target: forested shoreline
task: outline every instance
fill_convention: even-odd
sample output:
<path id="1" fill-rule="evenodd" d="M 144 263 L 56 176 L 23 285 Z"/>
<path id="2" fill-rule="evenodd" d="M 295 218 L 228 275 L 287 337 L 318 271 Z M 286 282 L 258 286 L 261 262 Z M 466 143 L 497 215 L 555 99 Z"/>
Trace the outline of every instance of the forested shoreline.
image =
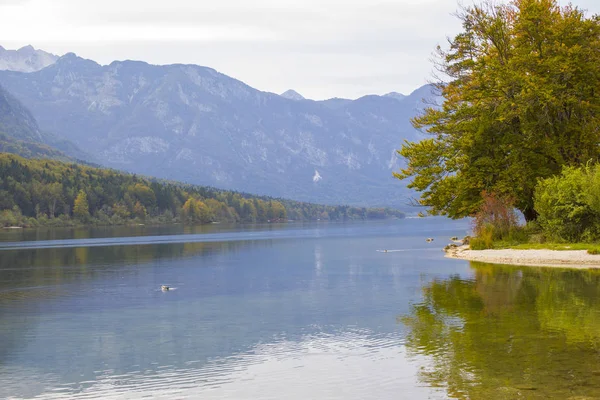
<path id="1" fill-rule="evenodd" d="M 12 154 L 0 153 L 0 223 L 3 227 L 12 226 L 30 227 L 41 226 L 110 225 L 121 225 L 133 223 L 157 224 L 184 223 L 192 224 L 218 222 L 249 223 L 320 220 L 340 220 L 402 218 L 404 214 L 396 210 L 384 208 L 366 208 L 323 205 L 263 197 L 206 187 L 156 180 L 117 171 L 46 159 L 26 159 Z"/>

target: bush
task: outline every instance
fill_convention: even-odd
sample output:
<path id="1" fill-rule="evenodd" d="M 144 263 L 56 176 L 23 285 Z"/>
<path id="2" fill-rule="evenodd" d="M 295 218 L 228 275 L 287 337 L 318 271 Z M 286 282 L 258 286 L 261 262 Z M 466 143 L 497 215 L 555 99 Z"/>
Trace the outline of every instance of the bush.
<path id="1" fill-rule="evenodd" d="M 527 229 L 520 227 L 515 227 L 511 228 L 508 234 L 505 239 L 509 242 L 517 244 L 522 243 L 528 242 L 530 238 L 530 234 Z"/>
<path id="2" fill-rule="evenodd" d="M 529 243 L 538 244 L 542 244 L 546 242 L 547 241 L 545 235 L 541 233 L 538 233 L 530 235 L 528 239 Z"/>
<path id="3" fill-rule="evenodd" d="M 597 240 L 600 236 L 600 199 L 596 196 L 600 195 L 600 170 L 598 166 L 592 167 L 565 167 L 560 175 L 542 180 L 537 185 L 534 198 L 535 210 L 539 213 L 538 221 L 546 237 L 558 241 L 578 242 L 582 241 L 587 242 Z"/>
<path id="4" fill-rule="evenodd" d="M 493 247 L 494 237 L 494 233 L 495 229 L 493 225 L 489 224 L 483 226 L 478 229 L 478 232 L 476 237 L 470 239 L 470 248 L 474 250 L 480 250 L 489 249 Z"/>
<path id="5" fill-rule="evenodd" d="M 15 205 L 12 209 L 8 209 L 0 211 L 0 225 L 5 227 L 10 226 L 23 226 L 25 223 L 25 219 L 22 214 L 20 209 Z"/>

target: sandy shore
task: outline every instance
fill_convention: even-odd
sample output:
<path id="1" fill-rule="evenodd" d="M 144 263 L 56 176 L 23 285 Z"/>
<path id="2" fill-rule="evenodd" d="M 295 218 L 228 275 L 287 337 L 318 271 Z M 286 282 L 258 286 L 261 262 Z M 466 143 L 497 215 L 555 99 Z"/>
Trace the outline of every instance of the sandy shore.
<path id="1" fill-rule="evenodd" d="M 549 250 L 521 250 L 511 249 L 489 250 L 470 250 L 468 246 L 460 246 L 446 252 L 446 257 L 472 261 L 476 261 L 499 264 L 506 264 L 524 266 L 535 266 L 590 269 L 588 268 L 600 268 L 600 255 L 589 255 L 586 250 L 569 250 L 565 251 Z"/>

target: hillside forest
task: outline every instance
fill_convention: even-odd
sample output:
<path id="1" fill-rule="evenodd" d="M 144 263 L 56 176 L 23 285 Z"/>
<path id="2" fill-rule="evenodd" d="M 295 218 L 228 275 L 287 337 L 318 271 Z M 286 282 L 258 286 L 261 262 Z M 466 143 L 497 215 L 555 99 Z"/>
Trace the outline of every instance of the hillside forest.
<path id="1" fill-rule="evenodd" d="M 0 153 L 0 211 L 0 225 L 5 226 L 18 226 L 27 227 L 48 225 L 61 226 L 90 224 L 101 225 L 119 225 L 131 223 L 188 223 L 235 222 L 252 223 L 317 220 L 335 220 L 403 218 L 403 213 L 392 209 L 321 205 L 273 198 L 252 196 L 247 194 L 173 182 L 157 180 L 111 170 L 54 160 L 40 159 L 25 159 L 13 154 Z"/>

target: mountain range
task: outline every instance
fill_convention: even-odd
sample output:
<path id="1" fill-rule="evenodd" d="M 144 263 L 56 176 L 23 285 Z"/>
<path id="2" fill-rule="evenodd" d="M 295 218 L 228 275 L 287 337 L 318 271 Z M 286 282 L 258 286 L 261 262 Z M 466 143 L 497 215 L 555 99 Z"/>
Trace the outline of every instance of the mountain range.
<path id="1" fill-rule="evenodd" d="M 0 84 L 30 110 L 42 131 L 65 139 L 84 152 L 90 160 L 109 167 L 157 177 L 304 201 L 371 206 L 405 206 L 409 193 L 402 183 L 391 176 L 401 165 L 394 151 L 406 140 L 417 140 L 421 135 L 410 125 L 410 118 L 423 108 L 422 98 L 432 97 L 430 86 L 424 86 L 406 97 L 395 93 L 384 96 L 366 96 L 356 100 L 336 99 L 321 101 L 308 100 L 292 90 L 280 95 L 261 91 L 207 67 L 179 64 L 159 66 L 137 61 L 117 61 L 104 66 L 69 53 L 43 69 L 27 73 L 16 71 L 0 71 Z"/>
<path id="2" fill-rule="evenodd" d="M 54 63 L 58 60 L 59 56 L 46 52 L 42 50 L 38 50 L 29 45 L 16 50 L 8 50 L 0 46 L 0 70 L 7 70 L 23 72 L 32 72 L 40 70 Z"/>

